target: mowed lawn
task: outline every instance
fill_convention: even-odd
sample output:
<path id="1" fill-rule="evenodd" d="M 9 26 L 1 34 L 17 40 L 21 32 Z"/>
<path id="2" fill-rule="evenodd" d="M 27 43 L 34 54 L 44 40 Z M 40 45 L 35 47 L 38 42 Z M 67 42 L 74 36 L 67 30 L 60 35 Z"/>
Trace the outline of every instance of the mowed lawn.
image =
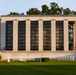
<path id="1" fill-rule="evenodd" d="M 57 61 L 43 62 L 20 62 L 12 61 L 9 63 L 5 61 L 0 61 L 0 75 L 76 75 L 76 61 Z"/>

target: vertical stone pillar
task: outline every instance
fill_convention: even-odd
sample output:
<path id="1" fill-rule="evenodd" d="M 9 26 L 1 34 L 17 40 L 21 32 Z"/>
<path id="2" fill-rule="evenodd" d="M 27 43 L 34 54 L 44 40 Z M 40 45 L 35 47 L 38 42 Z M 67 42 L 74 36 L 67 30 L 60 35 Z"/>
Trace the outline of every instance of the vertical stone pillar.
<path id="1" fill-rule="evenodd" d="M 18 20 L 14 19 L 16 20 L 13 20 L 13 51 L 18 51 Z"/>
<path id="2" fill-rule="evenodd" d="M 0 27 L 1 31 L 0 29 L 1 33 L 1 37 L 0 35 L 1 39 L 1 49 L 4 50 L 5 50 L 6 44 L 6 21 L 2 20 L 1 21 L 1 29 Z"/>
<path id="3" fill-rule="evenodd" d="M 0 50 L 1 48 L 1 18 L 0 20 Z"/>
<path id="4" fill-rule="evenodd" d="M 30 51 L 30 36 L 31 38 L 30 33 L 30 20 L 28 18 L 26 21 L 26 51 Z"/>
<path id="5" fill-rule="evenodd" d="M 52 19 L 51 22 L 51 51 L 56 51 L 56 23 L 54 19 Z"/>
<path id="6" fill-rule="evenodd" d="M 39 19 L 39 28 L 38 26 L 39 34 L 39 51 L 43 51 L 43 20 L 41 19 Z"/>
<path id="7" fill-rule="evenodd" d="M 74 39 L 73 37 L 74 45 L 74 50 L 76 50 L 76 22 L 75 20 L 73 27 L 73 33 L 74 37 L 73 35 Z"/>
<path id="8" fill-rule="evenodd" d="M 64 29 L 63 28 L 64 32 L 64 51 L 69 51 L 69 39 L 68 35 L 69 37 L 68 32 L 68 20 L 66 19 L 64 19 L 64 27 L 63 25 Z"/>

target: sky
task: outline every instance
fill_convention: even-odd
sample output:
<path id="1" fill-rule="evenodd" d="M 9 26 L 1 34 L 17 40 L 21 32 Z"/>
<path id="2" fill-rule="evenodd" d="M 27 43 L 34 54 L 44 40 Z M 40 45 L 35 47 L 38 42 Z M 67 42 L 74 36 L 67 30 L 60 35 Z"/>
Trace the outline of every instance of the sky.
<path id="1" fill-rule="evenodd" d="M 10 13 L 11 12 L 17 12 L 22 13 L 22 12 L 26 14 L 26 10 L 27 11 L 31 8 L 39 8 L 37 9 L 41 10 L 41 6 L 45 4 L 48 6 L 50 6 L 51 1 L 52 2 L 56 2 L 60 7 L 66 8 L 70 8 L 71 10 L 75 10 L 76 12 L 76 0 L 0 0 L 0 15 L 6 15 Z"/>

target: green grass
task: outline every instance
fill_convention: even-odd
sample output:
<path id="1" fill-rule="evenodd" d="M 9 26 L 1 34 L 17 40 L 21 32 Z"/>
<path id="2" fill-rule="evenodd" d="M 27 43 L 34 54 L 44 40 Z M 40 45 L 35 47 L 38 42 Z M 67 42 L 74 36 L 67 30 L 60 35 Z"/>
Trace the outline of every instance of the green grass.
<path id="1" fill-rule="evenodd" d="M 72 62 L 74 61 L 57 61 L 43 62 L 19 62 L 13 61 L 9 63 L 5 61 L 0 61 L 0 75 L 76 75 L 76 61 Z"/>

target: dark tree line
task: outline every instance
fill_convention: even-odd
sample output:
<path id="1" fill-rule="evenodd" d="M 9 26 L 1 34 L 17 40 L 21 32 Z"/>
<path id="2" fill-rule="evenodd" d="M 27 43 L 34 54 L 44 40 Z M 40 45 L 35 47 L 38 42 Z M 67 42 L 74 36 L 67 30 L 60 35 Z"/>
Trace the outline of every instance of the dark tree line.
<path id="1" fill-rule="evenodd" d="M 53 2 L 51 4 L 50 2 L 50 7 L 46 6 L 48 5 L 43 5 L 41 6 L 42 10 L 41 11 L 36 8 L 32 8 L 30 9 L 26 12 L 28 16 L 29 15 L 76 15 L 76 11 L 70 10 L 70 8 L 66 8 L 64 9 L 63 7 L 59 7 L 59 5 L 57 3 Z"/>
<path id="2" fill-rule="evenodd" d="M 7 15 L 24 15 L 24 13 L 21 13 L 21 14 L 17 12 L 9 12 L 11 13 Z"/>
<path id="3" fill-rule="evenodd" d="M 64 9 L 63 7 L 59 7 L 59 5 L 57 3 L 54 2 L 50 3 L 50 4 L 49 8 L 46 4 L 41 6 L 42 10 L 41 11 L 37 8 L 31 8 L 25 13 L 28 15 L 76 15 L 76 11 L 72 10 L 69 9 L 71 8 L 66 8 Z M 24 15 L 24 13 L 21 13 L 21 14 L 17 12 L 9 12 L 11 13 L 7 15 Z"/>

